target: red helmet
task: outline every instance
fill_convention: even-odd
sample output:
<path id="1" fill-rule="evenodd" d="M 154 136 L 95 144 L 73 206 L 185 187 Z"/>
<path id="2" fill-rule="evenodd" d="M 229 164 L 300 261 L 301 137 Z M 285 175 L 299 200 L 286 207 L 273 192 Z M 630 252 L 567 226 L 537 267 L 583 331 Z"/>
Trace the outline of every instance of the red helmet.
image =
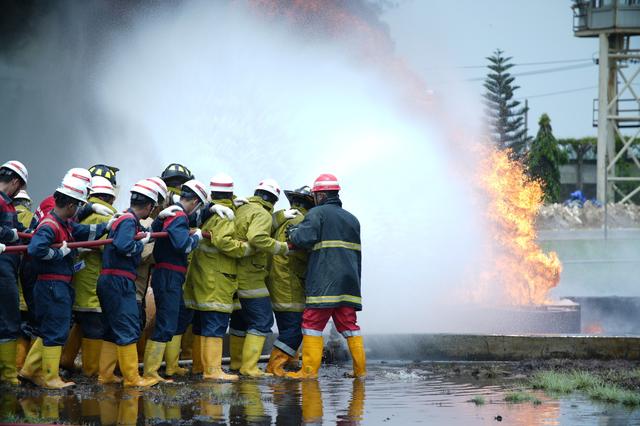
<path id="1" fill-rule="evenodd" d="M 312 192 L 333 191 L 338 191 L 341 189 L 339 183 L 337 179 L 334 175 L 330 174 L 321 174 L 314 182 L 313 189 L 312 187 Z"/>

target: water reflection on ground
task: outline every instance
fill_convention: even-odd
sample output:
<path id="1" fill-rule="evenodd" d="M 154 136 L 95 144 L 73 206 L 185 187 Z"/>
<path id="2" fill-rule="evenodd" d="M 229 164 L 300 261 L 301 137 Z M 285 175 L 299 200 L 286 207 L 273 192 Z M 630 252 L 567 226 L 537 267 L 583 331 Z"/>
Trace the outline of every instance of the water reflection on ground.
<path id="1" fill-rule="evenodd" d="M 375 364 L 370 366 L 370 377 L 364 381 L 344 378 L 347 367 L 324 367 L 320 381 L 299 382 L 279 379 L 243 380 L 237 383 L 204 383 L 186 379 L 175 384 L 166 384 L 147 390 L 124 390 L 118 386 L 100 386 L 87 381 L 70 391 L 41 391 L 33 387 L 0 388 L 0 419 L 7 421 L 58 421 L 74 424 L 154 424 L 158 423 L 189 424 L 321 424 L 394 424 L 425 423 L 455 425 L 480 424 L 544 424 L 548 425 L 563 424 L 587 425 L 640 424 L 640 410 L 633 411 L 617 406 L 593 404 L 579 395 L 556 399 L 538 393 L 542 405 L 504 403 L 504 383 L 487 381 L 466 383 L 444 378 L 425 368 L 408 367 L 401 365 Z M 477 406 L 469 401 L 475 396 L 483 396 L 487 403 Z"/>

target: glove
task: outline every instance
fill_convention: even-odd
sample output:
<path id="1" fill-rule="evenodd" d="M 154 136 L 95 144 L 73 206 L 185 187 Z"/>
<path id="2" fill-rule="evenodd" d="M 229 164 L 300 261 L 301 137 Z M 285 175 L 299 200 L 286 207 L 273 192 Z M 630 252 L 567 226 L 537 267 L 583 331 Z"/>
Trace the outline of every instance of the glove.
<path id="1" fill-rule="evenodd" d="M 249 202 L 246 198 L 242 198 L 238 197 L 233 200 L 233 203 L 235 207 L 239 207 L 245 204 L 248 204 Z"/>
<path id="2" fill-rule="evenodd" d="M 77 249 L 78 253 L 85 253 L 92 252 L 93 250 L 89 248 L 83 248 L 81 247 Z"/>
<path id="3" fill-rule="evenodd" d="M 118 218 L 114 216 L 110 218 L 106 225 L 106 230 L 109 231 L 110 231 L 113 225 Z"/>
<path id="4" fill-rule="evenodd" d="M 174 204 L 176 204 L 180 202 L 180 196 L 176 194 L 172 194 L 172 200 Z"/>
<path id="5" fill-rule="evenodd" d="M 17 229 L 13 228 L 15 229 L 11 229 L 13 236 L 10 242 L 14 242 L 18 241 L 19 237 L 18 238 L 18 233 Z"/>
<path id="6" fill-rule="evenodd" d="M 67 242 L 65 241 L 63 241 L 61 246 L 59 249 L 62 256 L 63 257 L 64 257 L 71 253 L 72 250 L 71 249 L 67 247 Z"/>
<path id="7" fill-rule="evenodd" d="M 147 244 L 151 241 L 151 232 L 147 232 L 145 236 L 141 239 L 139 241 L 146 245 Z"/>
<path id="8" fill-rule="evenodd" d="M 196 229 L 192 235 L 196 237 L 198 241 L 202 240 L 203 238 L 201 229 Z"/>
<path id="9" fill-rule="evenodd" d="M 165 219 L 169 217 L 175 216 L 177 211 L 181 211 L 183 210 L 181 207 L 177 206 L 173 205 L 175 206 L 170 206 L 161 211 L 158 215 L 159 220 L 160 219 Z"/>
<path id="10" fill-rule="evenodd" d="M 235 219 L 235 215 L 231 209 L 227 207 L 222 205 L 215 204 L 210 207 L 210 212 L 219 216 L 224 219 L 233 220 Z"/>
<path id="11" fill-rule="evenodd" d="M 286 209 L 288 210 L 284 210 L 283 215 L 286 219 L 293 219 L 301 213 L 298 210 L 294 209 Z"/>
<path id="12" fill-rule="evenodd" d="M 6 245 L 1 243 L 0 244 L 0 254 L 4 252 L 6 248 Z"/>
<path id="13" fill-rule="evenodd" d="M 105 206 L 97 203 L 92 203 L 91 206 L 91 210 L 92 208 L 93 212 L 99 215 L 106 216 L 112 216 L 113 214 L 112 210 Z"/>
<path id="14" fill-rule="evenodd" d="M 288 242 L 290 239 L 291 232 L 295 229 L 293 225 L 289 224 L 285 229 L 285 237 Z"/>

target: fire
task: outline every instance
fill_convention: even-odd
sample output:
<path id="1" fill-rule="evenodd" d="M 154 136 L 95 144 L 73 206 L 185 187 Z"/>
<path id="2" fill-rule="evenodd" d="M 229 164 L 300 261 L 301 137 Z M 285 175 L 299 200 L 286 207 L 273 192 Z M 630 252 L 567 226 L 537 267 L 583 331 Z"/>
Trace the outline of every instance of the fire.
<path id="1" fill-rule="evenodd" d="M 495 290 L 497 285 L 503 292 L 504 302 L 511 304 L 550 304 L 549 291 L 558 284 L 562 267 L 556 252 L 545 254 L 536 242 L 535 219 L 542 202 L 543 191 L 540 183 L 527 177 L 522 163 L 511 158 L 507 152 L 485 147 L 486 152 L 480 168 L 480 186 L 487 192 L 489 199 L 486 214 L 493 228 L 489 231 L 494 240 L 494 246 L 491 250 L 491 265 L 481 278 L 480 288 L 485 289 L 490 287 Z"/>

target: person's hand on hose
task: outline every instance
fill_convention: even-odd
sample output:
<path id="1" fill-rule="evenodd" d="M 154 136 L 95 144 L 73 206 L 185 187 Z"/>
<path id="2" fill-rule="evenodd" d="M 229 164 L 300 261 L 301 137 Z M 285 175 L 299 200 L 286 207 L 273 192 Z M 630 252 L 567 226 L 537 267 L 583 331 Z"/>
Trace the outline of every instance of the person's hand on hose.
<path id="1" fill-rule="evenodd" d="M 140 240 L 142 243 L 146 245 L 146 244 L 150 243 L 151 239 L 151 232 L 147 232 L 145 236 L 141 239 Z"/>
<path id="2" fill-rule="evenodd" d="M 62 257 L 64 257 L 71 253 L 72 249 L 67 246 L 67 241 L 63 241 L 61 246 L 59 249 L 61 253 Z"/>

